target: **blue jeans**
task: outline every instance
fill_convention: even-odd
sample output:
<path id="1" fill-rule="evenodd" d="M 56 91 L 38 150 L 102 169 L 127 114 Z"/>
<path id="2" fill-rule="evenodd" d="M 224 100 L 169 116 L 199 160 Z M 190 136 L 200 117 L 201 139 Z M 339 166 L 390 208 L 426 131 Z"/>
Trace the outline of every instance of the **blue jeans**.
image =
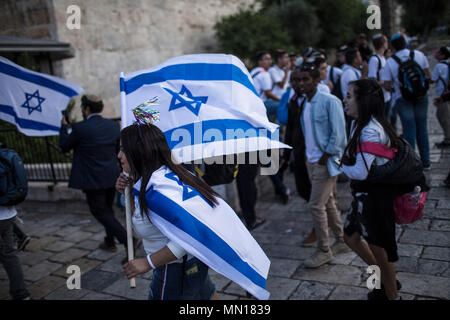
<path id="1" fill-rule="evenodd" d="M 421 159 L 424 167 L 430 167 L 430 159 L 429 140 L 427 128 L 428 95 L 427 95 L 415 103 L 409 102 L 400 97 L 395 103 L 395 109 L 396 109 L 401 121 L 403 129 L 403 138 L 415 149 L 416 139 Z"/>

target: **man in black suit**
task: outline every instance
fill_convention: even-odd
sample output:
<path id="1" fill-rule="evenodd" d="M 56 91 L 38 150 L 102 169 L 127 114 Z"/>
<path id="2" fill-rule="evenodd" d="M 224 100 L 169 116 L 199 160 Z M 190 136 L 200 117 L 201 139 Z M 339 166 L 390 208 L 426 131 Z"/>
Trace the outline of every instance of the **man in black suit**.
<path id="1" fill-rule="evenodd" d="M 103 108 L 103 103 L 98 97 L 91 95 L 83 95 L 81 107 L 84 121 L 72 124 L 70 134 L 68 130 L 69 124 L 63 116 L 59 142 L 62 152 L 74 151 L 72 169 L 69 181 L 69 187 L 82 190 L 86 195 L 88 205 L 93 216 L 105 227 L 106 235 L 104 242 L 98 247 L 110 251 L 116 251 L 115 238 L 122 244 L 126 246 L 127 242 L 126 230 L 114 216 L 113 207 L 115 192 L 115 184 L 121 170 L 117 159 L 120 137 L 120 127 L 117 122 L 103 118 L 100 114 Z"/>

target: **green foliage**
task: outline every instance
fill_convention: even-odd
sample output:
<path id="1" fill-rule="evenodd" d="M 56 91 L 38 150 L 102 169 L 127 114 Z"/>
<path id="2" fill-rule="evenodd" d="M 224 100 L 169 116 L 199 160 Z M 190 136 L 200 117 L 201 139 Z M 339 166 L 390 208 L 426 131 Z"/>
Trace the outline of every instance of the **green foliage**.
<path id="1" fill-rule="evenodd" d="M 406 30 L 409 35 L 420 35 L 427 39 L 433 28 L 442 25 L 446 25 L 450 27 L 449 19 L 450 15 L 450 5 L 448 0 L 432 0 L 422 1 L 400 0 L 396 0 L 402 5 L 404 9 L 402 17 L 402 25 Z"/>
<path id="2" fill-rule="evenodd" d="M 270 50 L 274 51 L 278 48 L 286 47 L 290 42 L 289 33 L 282 27 L 281 23 L 269 15 L 263 15 L 252 10 L 245 11 L 241 10 L 237 14 L 222 18 L 215 26 L 216 34 L 222 50 L 226 53 L 231 53 L 242 59 L 253 59 L 257 53 L 262 50 Z"/>
<path id="3" fill-rule="evenodd" d="M 358 34 L 362 32 L 369 33 L 366 27 L 366 21 L 368 17 L 365 6 L 358 0 L 259 0 L 260 10 L 252 8 L 240 11 L 236 14 L 223 18 L 215 24 L 216 35 L 222 50 L 235 55 L 244 60 L 253 58 L 261 50 L 273 51 L 279 48 L 300 53 L 307 46 L 319 47 L 328 49 L 337 47 L 355 39 Z"/>

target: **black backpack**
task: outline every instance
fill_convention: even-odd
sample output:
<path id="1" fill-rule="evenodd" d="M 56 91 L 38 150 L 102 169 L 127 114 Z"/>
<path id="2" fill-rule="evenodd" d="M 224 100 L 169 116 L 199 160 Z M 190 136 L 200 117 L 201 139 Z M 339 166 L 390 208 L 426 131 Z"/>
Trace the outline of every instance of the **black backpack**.
<path id="1" fill-rule="evenodd" d="M 429 88 L 429 82 L 426 80 L 424 71 L 414 59 L 414 50 L 411 50 L 409 59 L 403 62 L 395 55 L 391 57 L 399 64 L 399 68 L 398 77 L 400 84 L 400 88 L 402 96 L 406 101 L 414 102 L 421 98 L 425 96 Z"/>
<path id="2" fill-rule="evenodd" d="M 380 58 L 377 54 L 373 54 L 372 57 L 374 57 L 378 60 L 377 75 L 377 80 L 380 81 L 380 72 L 382 68 L 382 62 Z"/>
<path id="3" fill-rule="evenodd" d="M 342 101 L 343 101 L 341 86 L 341 80 L 340 82 L 341 76 L 339 76 L 335 84 L 333 80 L 334 78 L 334 68 L 336 67 L 331 66 L 330 69 L 330 79 L 333 84 L 333 88 L 331 92 L 331 94 L 332 94 L 337 97 Z"/>
<path id="4" fill-rule="evenodd" d="M 5 206 L 10 206 L 18 204 L 25 200 L 28 190 L 28 185 L 25 168 L 22 160 L 18 154 L 14 150 L 3 148 L 0 151 L 0 205 Z"/>
<path id="5" fill-rule="evenodd" d="M 208 164 L 204 163 L 200 165 L 194 165 L 194 170 L 208 185 L 213 186 L 232 183 L 236 177 L 238 173 L 238 164 L 225 164 L 225 155 L 222 160 L 222 164 L 216 163 Z"/>

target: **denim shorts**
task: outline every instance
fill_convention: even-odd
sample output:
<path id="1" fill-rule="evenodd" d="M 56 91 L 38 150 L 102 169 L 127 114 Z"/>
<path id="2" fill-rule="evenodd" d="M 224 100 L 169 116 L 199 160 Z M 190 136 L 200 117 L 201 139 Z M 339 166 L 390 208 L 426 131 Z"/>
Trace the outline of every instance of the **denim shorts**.
<path id="1" fill-rule="evenodd" d="M 156 268 L 153 272 L 153 278 L 149 290 L 149 300 L 210 300 L 215 292 L 215 286 L 210 279 L 208 273 L 208 266 L 195 257 L 186 261 L 184 267 L 183 273 L 183 263 L 177 263 L 167 264 Z"/>

